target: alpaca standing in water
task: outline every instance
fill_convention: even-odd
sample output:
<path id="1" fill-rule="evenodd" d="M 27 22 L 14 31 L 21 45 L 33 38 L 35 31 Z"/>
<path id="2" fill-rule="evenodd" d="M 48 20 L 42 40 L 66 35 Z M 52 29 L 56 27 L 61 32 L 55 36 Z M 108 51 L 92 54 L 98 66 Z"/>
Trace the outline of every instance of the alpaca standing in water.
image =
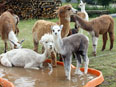
<path id="1" fill-rule="evenodd" d="M 54 40 L 55 50 L 62 55 L 64 62 L 65 74 L 68 80 L 72 79 L 71 78 L 70 73 L 71 73 L 71 69 L 72 53 L 74 53 L 75 54 L 77 65 L 76 69 L 75 74 L 82 74 L 82 72 L 80 70 L 80 65 L 82 61 L 80 60 L 83 59 L 84 61 L 84 65 L 85 69 L 84 72 L 86 75 L 88 71 L 88 67 L 89 61 L 87 53 L 89 40 L 88 41 L 88 37 L 82 34 L 74 34 L 70 36 L 66 37 L 62 39 L 61 34 L 61 30 L 62 32 L 63 25 L 59 26 L 60 25 L 55 25 L 51 27 L 52 33 Z"/>

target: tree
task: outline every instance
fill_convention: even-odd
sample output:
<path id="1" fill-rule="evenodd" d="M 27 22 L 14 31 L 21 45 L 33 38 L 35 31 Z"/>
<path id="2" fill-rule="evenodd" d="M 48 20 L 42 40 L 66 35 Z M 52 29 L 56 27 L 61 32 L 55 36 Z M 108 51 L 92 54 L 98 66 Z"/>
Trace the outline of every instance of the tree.
<path id="1" fill-rule="evenodd" d="M 70 2 L 72 0 L 66 0 L 66 2 Z"/>
<path id="2" fill-rule="evenodd" d="M 100 4 L 106 7 L 107 6 L 109 6 L 110 2 L 114 1 L 112 0 L 97 0 L 99 4 Z"/>

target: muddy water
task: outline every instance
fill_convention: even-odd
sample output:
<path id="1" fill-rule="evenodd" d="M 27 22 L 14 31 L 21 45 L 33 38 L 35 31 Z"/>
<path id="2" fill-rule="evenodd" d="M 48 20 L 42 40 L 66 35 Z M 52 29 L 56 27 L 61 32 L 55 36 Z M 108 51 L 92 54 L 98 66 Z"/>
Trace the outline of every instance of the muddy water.
<path id="1" fill-rule="evenodd" d="M 4 78 L 12 82 L 13 82 L 13 84 L 17 87 L 82 87 L 82 85 L 84 85 L 90 80 L 96 77 L 89 74 L 85 75 L 74 75 L 74 70 L 72 70 L 71 79 L 71 81 L 66 80 L 64 73 L 64 68 L 62 66 L 58 66 L 58 67 L 53 69 L 53 71 L 51 75 L 48 74 L 50 70 L 49 71 L 48 67 L 43 68 L 45 69 L 36 70 L 26 69 L 18 67 L 8 68 L 1 65 L 0 66 L 0 77 Z"/>

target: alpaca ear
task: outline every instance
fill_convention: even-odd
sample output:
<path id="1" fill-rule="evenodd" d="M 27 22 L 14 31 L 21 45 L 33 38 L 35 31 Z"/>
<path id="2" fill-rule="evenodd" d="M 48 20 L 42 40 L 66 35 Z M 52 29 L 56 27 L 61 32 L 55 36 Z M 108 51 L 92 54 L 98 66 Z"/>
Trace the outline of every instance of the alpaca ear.
<path id="1" fill-rule="evenodd" d="M 60 29 L 62 30 L 63 26 L 64 25 L 60 25 Z"/>
<path id="2" fill-rule="evenodd" d="M 53 30 L 53 26 L 51 26 L 51 30 Z"/>
<path id="3" fill-rule="evenodd" d="M 41 40 L 38 42 L 42 45 L 43 45 L 43 41 Z"/>
<path id="4" fill-rule="evenodd" d="M 86 3 L 83 4 L 86 5 Z"/>
<path id="5" fill-rule="evenodd" d="M 25 40 L 24 39 L 19 42 L 21 45 Z"/>
<path id="6" fill-rule="evenodd" d="M 14 43 L 14 46 L 18 46 L 11 40 L 9 40 L 13 45 Z"/>
<path id="7" fill-rule="evenodd" d="M 80 3 L 84 3 L 82 2 L 84 1 L 80 0 Z"/>

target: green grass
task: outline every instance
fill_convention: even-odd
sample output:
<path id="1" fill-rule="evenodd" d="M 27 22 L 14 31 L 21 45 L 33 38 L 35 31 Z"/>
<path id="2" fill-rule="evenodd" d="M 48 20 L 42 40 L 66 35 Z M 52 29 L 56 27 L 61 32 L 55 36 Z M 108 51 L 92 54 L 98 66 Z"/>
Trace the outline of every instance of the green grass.
<path id="1" fill-rule="evenodd" d="M 98 87 L 115 87 L 116 85 L 116 47 L 115 43 L 116 45 L 116 41 L 115 39 L 114 46 L 114 47 L 112 51 L 109 51 L 109 47 L 110 45 L 109 40 L 108 38 L 107 45 L 105 51 L 102 52 L 101 50 L 102 46 L 102 37 L 100 36 L 99 38 L 97 50 L 97 56 L 98 56 L 100 57 L 93 57 L 92 52 L 92 41 L 90 35 L 87 34 L 89 33 L 85 32 L 83 33 L 88 36 L 90 40 L 89 44 L 88 53 L 88 54 L 90 61 L 89 67 L 92 68 L 98 69 L 98 70 L 102 71 L 103 75 L 104 75 L 105 81 Z M 29 20 L 21 20 L 18 26 L 20 30 L 20 32 L 18 36 L 19 40 L 25 39 L 24 44 L 23 42 L 23 47 L 26 48 L 34 49 L 33 48 L 32 32 L 32 28 L 34 24 L 37 20 L 38 19 L 31 19 Z M 3 53 L 4 49 L 4 45 L 2 40 L 0 40 L 0 54 Z M 58 19 L 49 19 L 49 21 L 53 21 L 54 22 L 58 21 Z M 116 18 L 114 19 L 115 21 L 115 34 L 116 32 Z M 71 23 L 71 27 L 75 26 L 73 25 L 75 24 Z M 101 54 L 103 56 L 100 56 Z M 74 65 L 76 64 L 74 63 L 73 63 Z"/>

